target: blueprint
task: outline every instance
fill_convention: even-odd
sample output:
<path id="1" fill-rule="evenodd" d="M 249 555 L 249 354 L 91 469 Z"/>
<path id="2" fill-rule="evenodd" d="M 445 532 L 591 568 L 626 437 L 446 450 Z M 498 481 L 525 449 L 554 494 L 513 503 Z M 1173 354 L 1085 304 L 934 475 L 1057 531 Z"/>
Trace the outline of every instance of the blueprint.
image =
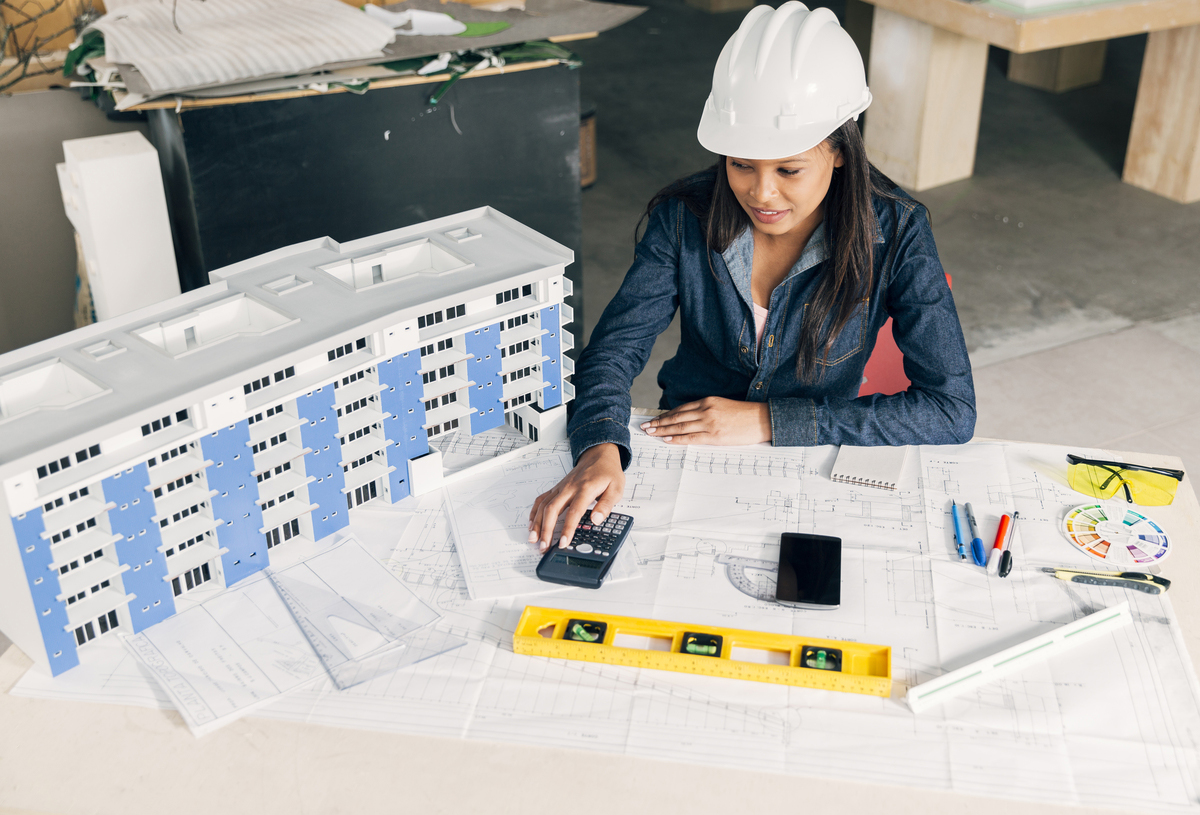
<path id="1" fill-rule="evenodd" d="M 640 433 L 636 421 L 624 500 L 616 509 L 635 516 L 635 527 L 621 554 L 630 557 L 642 576 L 594 591 L 571 589 L 530 599 L 538 605 L 891 645 L 895 683 L 891 699 L 513 654 L 510 641 L 525 598 L 471 599 L 440 497 L 427 496 L 385 509 L 356 509 L 351 524 L 358 541 L 442 618 L 431 627 L 467 640 L 465 646 L 340 692 L 325 676 L 254 712 L 256 716 L 394 732 L 536 744 L 802 775 L 865 780 L 999 797 L 1164 812 L 1200 810 L 1200 690 L 1168 597 L 1066 583 L 1039 572 L 1040 565 L 1090 567 L 1057 530 L 1064 512 L 1084 501 L 1066 486 L 1064 450 L 1054 446 L 987 443 L 911 450 L 896 493 L 831 483 L 834 448 L 677 448 Z M 1102 608 L 1129 600 L 1135 624 L 975 690 L 916 716 L 902 702 L 907 688 Z M 819 532 L 843 538 L 842 605 L 833 611 L 795 610 L 772 603 L 778 535 L 783 531 Z M 54 681 L 30 671 L 15 693 L 163 705 L 133 659 L 106 651 L 101 638 L 83 666 Z M 1021 511 L 1013 546 L 1016 567 L 1004 581 L 959 561 L 952 542 L 950 501 L 972 501 L 985 539 L 993 535 L 1001 512 Z M 1190 528 L 1185 509 L 1167 506 L 1149 513 L 1169 533 Z"/>

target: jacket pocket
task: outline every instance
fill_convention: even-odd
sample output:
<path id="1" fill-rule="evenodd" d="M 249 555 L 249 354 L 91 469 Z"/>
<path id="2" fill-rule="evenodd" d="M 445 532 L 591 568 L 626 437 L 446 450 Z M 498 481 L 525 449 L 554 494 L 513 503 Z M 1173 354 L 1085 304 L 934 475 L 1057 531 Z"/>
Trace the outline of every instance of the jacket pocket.
<path id="1" fill-rule="evenodd" d="M 818 359 L 818 364 L 827 367 L 833 367 L 858 354 L 864 348 L 867 323 L 866 317 L 868 310 L 869 298 L 864 298 L 860 302 L 848 321 L 829 348 L 827 355 L 821 354 Z M 805 304 L 806 311 L 809 304 Z"/>

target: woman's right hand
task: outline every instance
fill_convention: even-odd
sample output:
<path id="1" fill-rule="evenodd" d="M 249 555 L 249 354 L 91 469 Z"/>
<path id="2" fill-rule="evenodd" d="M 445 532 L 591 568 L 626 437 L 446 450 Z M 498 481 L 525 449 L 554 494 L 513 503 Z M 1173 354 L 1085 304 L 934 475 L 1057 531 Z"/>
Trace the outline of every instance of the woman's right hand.
<path id="1" fill-rule="evenodd" d="M 604 443 L 590 448 L 581 455 L 575 467 L 554 487 L 537 498 L 531 510 L 529 543 L 537 542 L 541 552 L 548 550 L 560 513 L 563 518 L 563 533 L 559 543 L 560 547 L 567 547 L 580 520 L 592 502 L 596 501 L 591 517 L 593 523 L 602 523 L 623 495 L 625 479 L 618 446 L 611 443 Z"/>

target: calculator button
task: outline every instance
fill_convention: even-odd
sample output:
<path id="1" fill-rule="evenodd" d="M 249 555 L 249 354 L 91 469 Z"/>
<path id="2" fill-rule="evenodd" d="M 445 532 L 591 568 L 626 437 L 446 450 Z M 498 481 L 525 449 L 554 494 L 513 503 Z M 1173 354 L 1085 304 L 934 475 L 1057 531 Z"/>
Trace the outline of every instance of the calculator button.
<path id="1" fill-rule="evenodd" d="M 582 554 L 589 554 L 593 552 L 593 548 L 589 543 L 584 543 L 574 547 L 576 551 Z"/>

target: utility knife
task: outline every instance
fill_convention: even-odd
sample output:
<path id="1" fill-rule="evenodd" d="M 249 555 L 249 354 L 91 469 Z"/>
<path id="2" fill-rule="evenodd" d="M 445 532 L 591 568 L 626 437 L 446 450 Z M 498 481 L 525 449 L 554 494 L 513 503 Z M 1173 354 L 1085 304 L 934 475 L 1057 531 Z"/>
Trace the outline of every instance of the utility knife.
<path id="1" fill-rule="evenodd" d="M 1160 594 L 1168 590 L 1171 584 L 1169 579 L 1146 573 L 1138 572 L 1115 572 L 1085 571 L 1051 567 L 1043 567 L 1042 571 L 1050 574 L 1059 579 L 1077 583 L 1131 589 L 1154 595 Z"/>

